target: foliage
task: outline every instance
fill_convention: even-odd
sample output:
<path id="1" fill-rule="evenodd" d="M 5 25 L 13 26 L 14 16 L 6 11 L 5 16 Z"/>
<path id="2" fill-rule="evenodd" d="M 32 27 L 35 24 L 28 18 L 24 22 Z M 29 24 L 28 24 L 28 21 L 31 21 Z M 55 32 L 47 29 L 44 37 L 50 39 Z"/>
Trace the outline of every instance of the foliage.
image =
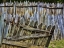
<path id="1" fill-rule="evenodd" d="M 60 3 L 64 2 L 64 0 L 26 0 L 31 2 L 34 1 L 39 2 L 37 1 L 43 2 L 47 2 L 51 3 L 55 2 L 53 3 L 62 2 Z M 13 1 L 18 1 L 20 2 L 21 1 L 27 1 L 25 0 L 11 0 L 13 3 Z M 4 1 L 2 0 L 0 0 L 0 3 Z M 9 0 L 5 0 L 8 2 L 11 1 Z"/>

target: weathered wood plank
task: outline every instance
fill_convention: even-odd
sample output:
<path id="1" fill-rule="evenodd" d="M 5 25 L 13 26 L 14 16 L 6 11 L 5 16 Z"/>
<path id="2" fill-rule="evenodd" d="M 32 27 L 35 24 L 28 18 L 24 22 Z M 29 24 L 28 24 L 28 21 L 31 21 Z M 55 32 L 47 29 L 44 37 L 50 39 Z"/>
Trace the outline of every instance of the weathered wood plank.
<path id="1" fill-rule="evenodd" d="M 17 38 L 14 39 L 14 38 L 11 38 L 10 40 L 7 40 L 5 39 L 3 40 L 3 44 L 5 44 L 7 46 L 6 48 L 8 48 L 8 44 L 9 46 L 13 46 L 16 47 L 17 46 L 17 47 L 22 47 L 23 48 L 25 47 L 25 48 L 28 48 L 29 47 L 29 43 L 28 42 L 27 43 L 24 41 L 23 42 L 19 42 L 23 40 L 31 40 L 31 39 L 36 39 L 35 41 L 40 38 L 44 38 L 46 41 L 44 41 L 44 42 L 46 42 L 46 43 L 44 43 L 42 45 L 45 44 L 45 47 L 48 47 L 49 44 L 54 31 L 54 29 L 55 27 L 52 28 L 52 30 L 50 31 L 51 33 L 48 35 L 47 34 L 42 34 L 40 33 L 40 34 L 31 34 L 31 35 L 27 35 L 27 36 L 21 36 L 21 37 Z M 37 41 L 38 43 L 35 44 L 40 45 L 41 43 L 39 43 L 39 40 Z M 48 38 L 47 40 L 46 38 Z M 17 40 L 20 40 L 20 41 Z M 29 29 L 28 29 L 29 30 Z M 34 29 L 33 29 L 34 30 Z M 37 29 L 36 29 L 37 30 Z M 30 30 L 31 31 L 31 30 Z M 49 32 L 48 32 L 49 33 Z M 43 42 L 43 41 L 42 41 Z M 49 41 L 49 42 L 48 42 Z"/>
<path id="2" fill-rule="evenodd" d="M 23 40 L 28 39 L 32 39 L 35 38 L 33 39 L 37 38 L 48 37 L 46 34 L 41 35 L 43 34 L 37 35 L 38 34 L 34 35 L 28 36 L 19 37 L 18 40 Z"/>
<path id="3" fill-rule="evenodd" d="M 42 32 L 49 33 L 50 31 L 43 30 L 32 28 L 26 28 L 24 27 L 23 29 L 28 31 L 37 32 Z"/>
<path id="4" fill-rule="evenodd" d="M 33 39 L 38 38 L 47 37 L 51 35 L 43 34 L 32 34 L 29 36 L 30 35 L 26 36 L 21 36 L 17 38 L 5 38 L 8 40 L 16 41 L 23 40 L 31 39 L 35 38 Z"/>
<path id="5" fill-rule="evenodd" d="M 51 30 L 51 34 L 50 32 L 51 35 L 49 36 L 46 44 L 45 47 L 48 48 L 49 44 L 54 32 L 55 26 L 53 26 Z"/>
<path id="6" fill-rule="evenodd" d="M 42 30 L 35 28 L 33 28 L 28 26 L 24 26 L 22 25 L 19 27 L 24 29 L 24 30 L 36 32 L 45 32 L 49 33 L 51 31 Z"/>
<path id="7" fill-rule="evenodd" d="M 3 43 L 1 43 L 7 45 L 12 46 L 23 47 L 28 47 L 28 45 L 24 42 L 21 43 L 21 42 L 14 41 L 3 39 Z"/>
<path id="8" fill-rule="evenodd" d="M 9 45 L 9 48 L 14 48 L 14 47 Z"/>

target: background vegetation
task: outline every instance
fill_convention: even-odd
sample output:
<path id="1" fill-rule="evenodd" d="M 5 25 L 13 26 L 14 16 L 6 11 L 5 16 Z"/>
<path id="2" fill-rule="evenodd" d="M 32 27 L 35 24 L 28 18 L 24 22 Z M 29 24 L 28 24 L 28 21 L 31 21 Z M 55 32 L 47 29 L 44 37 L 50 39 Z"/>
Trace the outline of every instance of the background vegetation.
<path id="1" fill-rule="evenodd" d="M 47 2 L 51 3 L 55 2 L 53 3 L 61 2 L 59 3 L 64 3 L 64 0 L 26 0 L 31 2 L 34 1 L 39 2 L 37 1 L 43 2 Z M 12 1 L 20 1 L 18 2 L 23 1 L 27 1 L 25 0 L 12 0 L 10 1 L 14 2 Z M 0 0 L 0 3 L 4 1 L 5 1 L 9 2 L 10 0 L 6 0 Z"/>

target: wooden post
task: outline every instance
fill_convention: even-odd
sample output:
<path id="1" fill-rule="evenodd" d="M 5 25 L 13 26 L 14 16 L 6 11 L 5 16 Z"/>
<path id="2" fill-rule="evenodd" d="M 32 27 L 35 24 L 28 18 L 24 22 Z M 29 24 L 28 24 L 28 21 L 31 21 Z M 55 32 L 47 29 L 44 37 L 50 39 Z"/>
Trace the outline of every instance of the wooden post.
<path id="1" fill-rule="evenodd" d="M 63 20 L 64 18 L 64 2 L 63 4 Z M 63 27 L 64 25 L 64 20 L 63 22 Z M 63 37 L 64 39 L 64 35 L 63 33 Z M 64 31 L 64 30 L 63 29 L 63 31 Z"/>
<path id="2" fill-rule="evenodd" d="M 5 2 L 6 4 L 6 0 L 3 0 L 4 6 L 6 5 Z"/>
<path id="3" fill-rule="evenodd" d="M 64 17 L 64 2 L 63 4 L 63 19 Z"/>
<path id="4" fill-rule="evenodd" d="M 50 32 L 51 35 L 49 36 L 45 46 L 45 48 L 48 48 L 50 42 L 52 38 L 54 32 L 55 26 L 53 26 L 51 30 L 51 34 Z"/>

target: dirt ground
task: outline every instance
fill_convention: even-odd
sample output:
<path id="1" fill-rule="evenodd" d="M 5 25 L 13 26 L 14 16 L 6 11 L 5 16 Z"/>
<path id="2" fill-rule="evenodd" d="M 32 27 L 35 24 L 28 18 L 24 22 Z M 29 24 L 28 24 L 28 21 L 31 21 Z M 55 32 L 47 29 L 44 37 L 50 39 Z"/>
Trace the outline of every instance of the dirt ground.
<path id="1" fill-rule="evenodd" d="M 32 46 L 28 48 L 44 48 L 41 46 L 37 47 L 39 46 Z"/>

